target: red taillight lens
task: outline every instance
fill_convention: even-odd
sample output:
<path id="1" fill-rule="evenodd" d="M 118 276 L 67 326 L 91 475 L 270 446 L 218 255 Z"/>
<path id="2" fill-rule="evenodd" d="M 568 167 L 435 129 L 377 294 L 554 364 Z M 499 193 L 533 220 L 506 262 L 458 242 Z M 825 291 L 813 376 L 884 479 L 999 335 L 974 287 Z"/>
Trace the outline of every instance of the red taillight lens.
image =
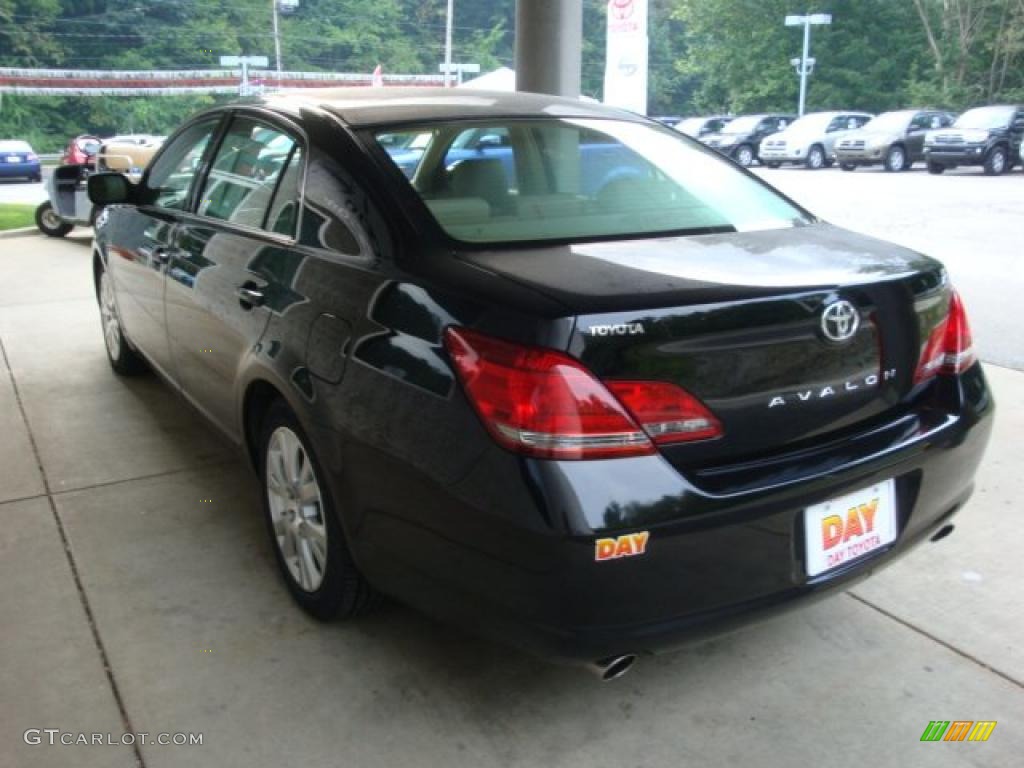
<path id="1" fill-rule="evenodd" d="M 923 348 L 915 375 L 915 384 L 938 374 L 955 375 L 967 370 L 976 360 L 970 328 L 965 309 L 958 293 L 954 290 L 951 295 L 948 314 L 946 318 L 933 329 Z"/>
<path id="2" fill-rule="evenodd" d="M 674 384 L 663 382 L 609 381 L 606 385 L 625 406 L 655 443 L 661 444 L 708 439 L 722 436 L 721 424 L 699 400 Z"/>
<path id="3" fill-rule="evenodd" d="M 709 419 L 720 433 L 719 425 L 700 403 L 674 385 L 657 382 L 611 382 L 606 386 L 576 360 L 557 351 L 522 346 L 462 328 L 448 328 L 443 339 L 468 397 L 490 433 L 502 445 L 523 454 L 546 458 L 583 459 L 647 455 L 656 452 L 648 433 L 659 443 L 706 437 L 707 424 L 700 419 Z"/>

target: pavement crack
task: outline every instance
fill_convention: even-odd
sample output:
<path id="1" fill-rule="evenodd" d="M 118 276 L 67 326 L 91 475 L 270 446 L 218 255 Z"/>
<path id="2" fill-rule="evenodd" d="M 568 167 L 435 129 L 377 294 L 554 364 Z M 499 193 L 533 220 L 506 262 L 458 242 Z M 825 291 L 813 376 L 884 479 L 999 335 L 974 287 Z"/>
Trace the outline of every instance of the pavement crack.
<path id="1" fill-rule="evenodd" d="M 53 516 L 80 601 L 115 702 L 119 712 L 125 733 L 135 733 L 115 677 L 78 569 L 63 522 L 59 514 L 41 457 L 39 449 L 26 412 L 19 388 L 8 358 L 2 338 L 0 340 L 0 354 L 12 386 L 14 397 L 26 429 L 35 461 L 43 483 L 46 498 Z M 134 742 L 132 746 L 137 768 L 145 768 L 145 763 L 138 743 Z"/>
<path id="2" fill-rule="evenodd" d="M 898 623 L 908 629 L 936 643 L 1015 686 L 1019 688 L 1024 688 L 1024 683 L 1011 675 L 996 668 L 986 663 L 977 657 L 923 629 L 870 601 L 851 592 L 846 592 L 848 596 L 865 606 Z"/>

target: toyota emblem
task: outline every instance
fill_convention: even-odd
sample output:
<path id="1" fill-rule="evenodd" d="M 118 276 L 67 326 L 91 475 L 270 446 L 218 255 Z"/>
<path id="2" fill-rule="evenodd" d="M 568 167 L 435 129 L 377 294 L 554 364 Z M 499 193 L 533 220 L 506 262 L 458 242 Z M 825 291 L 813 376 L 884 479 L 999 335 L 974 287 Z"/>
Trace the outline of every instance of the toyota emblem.
<path id="1" fill-rule="evenodd" d="M 847 300 L 841 300 L 828 305 L 823 312 L 821 319 L 821 328 L 825 337 L 834 342 L 843 342 L 852 338 L 858 329 L 860 321 L 860 316 L 855 306 Z"/>

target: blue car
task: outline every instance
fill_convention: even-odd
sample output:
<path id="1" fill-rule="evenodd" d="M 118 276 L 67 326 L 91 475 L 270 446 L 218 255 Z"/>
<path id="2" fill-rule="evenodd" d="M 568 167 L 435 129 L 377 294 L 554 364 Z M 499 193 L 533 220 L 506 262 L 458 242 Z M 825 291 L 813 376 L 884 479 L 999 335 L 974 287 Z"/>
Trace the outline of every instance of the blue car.
<path id="1" fill-rule="evenodd" d="M 0 178 L 26 178 L 30 181 L 37 182 L 41 181 L 41 166 L 38 156 L 27 142 L 18 140 L 0 140 Z"/>

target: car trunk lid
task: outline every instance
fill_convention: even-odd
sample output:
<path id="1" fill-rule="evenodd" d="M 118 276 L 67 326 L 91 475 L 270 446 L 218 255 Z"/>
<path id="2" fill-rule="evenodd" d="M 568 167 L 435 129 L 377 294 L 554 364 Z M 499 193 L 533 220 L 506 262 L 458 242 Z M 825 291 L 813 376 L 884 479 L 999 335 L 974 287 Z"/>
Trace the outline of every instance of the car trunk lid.
<path id="1" fill-rule="evenodd" d="M 925 340 L 944 317 L 948 299 L 945 274 L 938 263 L 909 251 L 822 224 L 780 231 L 602 243 L 463 255 L 467 259 L 559 299 L 577 318 L 568 351 L 603 379 L 672 381 L 702 401 L 721 422 L 725 435 L 717 439 L 666 446 L 662 452 L 676 464 L 692 466 L 794 449 L 905 407 L 915 388 L 915 373 Z"/>

